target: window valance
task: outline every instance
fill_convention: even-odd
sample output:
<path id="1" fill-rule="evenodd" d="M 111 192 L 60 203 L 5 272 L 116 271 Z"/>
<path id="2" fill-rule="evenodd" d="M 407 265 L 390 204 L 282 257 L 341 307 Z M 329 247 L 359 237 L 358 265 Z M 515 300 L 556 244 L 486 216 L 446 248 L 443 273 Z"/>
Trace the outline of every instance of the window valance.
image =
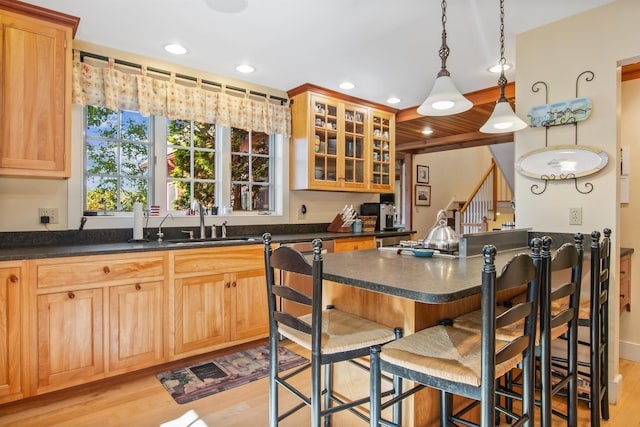
<path id="1" fill-rule="evenodd" d="M 291 111 L 289 105 L 277 105 L 265 99 L 260 100 L 232 95 L 206 87 L 199 79 L 191 86 L 176 81 L 175 72 L 165 79 L 149 75 L 144 67 L 137 73 L 128 73 L 116 69 L 114 60 L 110 59 L 105 66 L 95 66 L 85 62 L 81 62 L 79 52 L 74 52 L 72 104 L 104 106 L 114 110 L 126 110 L 137 111 L 144 115 L 161 115 L 173 119 L 198 121 L 270 134 L 290 135 Z"/>

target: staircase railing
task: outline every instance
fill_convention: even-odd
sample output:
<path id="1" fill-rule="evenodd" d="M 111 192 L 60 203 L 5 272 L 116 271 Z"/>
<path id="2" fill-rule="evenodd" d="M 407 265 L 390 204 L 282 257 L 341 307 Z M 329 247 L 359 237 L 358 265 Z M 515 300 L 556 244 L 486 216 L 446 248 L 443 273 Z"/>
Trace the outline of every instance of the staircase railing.
<path id="1" fill-rule="evenodd" d="M 494 221 L 498 200 L 512 200 L 512 192 L 503 176 L 500 173 L 495 161 L 492 159 L 489 167 L 473 191 L 468 199 L 462 206 L 459 211 L 455 216 L 456 220 L 455 229 L 456 233 L 461 234 L 467 234 L 487 231 L 489 221 Z"/>

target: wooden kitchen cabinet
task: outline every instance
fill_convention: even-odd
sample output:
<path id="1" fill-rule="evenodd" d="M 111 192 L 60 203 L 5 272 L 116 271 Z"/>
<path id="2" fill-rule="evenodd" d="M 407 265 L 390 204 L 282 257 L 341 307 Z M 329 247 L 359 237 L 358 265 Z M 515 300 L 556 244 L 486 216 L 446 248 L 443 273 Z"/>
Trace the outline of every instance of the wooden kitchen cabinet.
<path id="1" fill-rule="evenodd" d="M 372 140 L 370 157 L 371 159 L 370 188 L 377 192 L 393 192 L 394 188 L 395 142 L 394 144 L 395 126 L 394 114 L 381 111 L 372 110 L 371 130 Z"/>
<path id="2" fill-rule="evenodd" d="M 359 250 L 376 249 L 376 241 L 374 236 L 369 236 L 367 237 L 354 237 L 350 238 L 336 239 L 334 245 L 334 251 L 339 252 Z"/>
<path id="3" fill-rule="evenodd" d="M 21 357 L 22 339 L 20 319 L 23 306 L 21 295 L 23 291 L 22 268 L 19 262 L 0 263 L 0 403 L 23 398 L 22 379 L 22 361 Z"/>
<path id="4" fill-rule="evenodd" d="M 204 274 L 193 277 L 175 278 L 175 334 L 174 353 L 179 355 L 222 344 L 229 340 L 230 334 L 228 329 L 229 321 L 228 303 L 229 293 L 225 291 L 225 274 Z"/>
<path id="5" fill-rule="evenodd" d="M 232 275 L 227 279 L 231 281 L 232 290 L 234 288 L 232 306 L 236 312 L 231 316 L 235 319 L 232 323 L 231 332 L 232 340 L 246 340 L 268 335 L 268 304 L 264 268 L 260 269 L 239 272 Z"/>
<path id="6" fill-rule="evenodd" d="M 364 192 L 393 192 L 395 152 L 395 110 L 376 104 L 346 96 L 311 85 L 306 84 L 288 92 L 292 100 L 292 140 L 290 160 L 291 169 L 291 188 L 296 190 L 301 189 Z"/>
<path id="7" fill-rule="evenodd" d="M 23 3 L 7 0 L 0 0 L 0 159 L 0 176 L 66 178 L 70 177 L 70 151 L 71 75 L 71 43 L 80 18 L 74 17 Z"/>
<path id="8" fill-rule="evenodd" d="M 79 384 L 104 377 L 103 326 L 103 288 L 64 291 L 40 295 L 37 298 L 37 349 L 33 349 L 37 354 L 37 389 L 39 393 Z"/>
<path id="9" fill-rule="evenodd" d="M 268 310 L 262 246 L 253 245 L 235 247 L 199 249 L 176 251 L 172 254 L 175 274 L 174 283 L 175 318 L 174 331 L 174 357 L 179 358 L 254 340 L 268 336 Z"/>
<path id="10" fill-rule="evenodd" d="M 159 253 L 102 255 L 82 257 L 56 258 L 30 261 L 29 267 L 32 292 L 35 298 L 35 307 L 30 316 L 30 333 L 36 346 L 30 350 L 31 394 L 37 394 L 63 388 L 161 363 L 166 360 L 164 333 L 166 329 L 165 310 L 165 269 L 167 254 Z"/>
<path id="11" fill-rule="evenodd" d="M 109 373 L 156 365 L 164 361 L 165 353 L 163 346 L 164 342 L 163 314 L 164 288 L 164 281 L 153 281 L 109 287 Z"/>

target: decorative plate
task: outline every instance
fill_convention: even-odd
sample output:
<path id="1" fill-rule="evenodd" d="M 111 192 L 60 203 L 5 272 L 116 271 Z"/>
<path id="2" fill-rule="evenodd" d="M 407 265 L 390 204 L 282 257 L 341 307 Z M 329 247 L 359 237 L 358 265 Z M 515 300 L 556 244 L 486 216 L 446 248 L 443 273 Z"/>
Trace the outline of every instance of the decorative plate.
<path id="1" fill-rule="evenodd" d="M 597 172 L 605 167 L 608 162 L 608 156 L 605 152 L 598 148 L 585 146 L 569 145 L 560 145 L 562 146 L 547 147 L 537 150 L 532 151 L 520 157 L 516 163 L 516 170 L 523 175 L 544 180 L 557 180 L 572 179 L 590 175 Z"/>
<path id="2" fill-rule="evenodd" d="M 545 104 L 532 107 L 528 113 L 529 124 L 533 127 L 548 127 L 573 123 L 586 120 L 590 115 L 592 108 L 592 104 L 591 99 L 584 97 L 567 100 L 550 104 Z"/>

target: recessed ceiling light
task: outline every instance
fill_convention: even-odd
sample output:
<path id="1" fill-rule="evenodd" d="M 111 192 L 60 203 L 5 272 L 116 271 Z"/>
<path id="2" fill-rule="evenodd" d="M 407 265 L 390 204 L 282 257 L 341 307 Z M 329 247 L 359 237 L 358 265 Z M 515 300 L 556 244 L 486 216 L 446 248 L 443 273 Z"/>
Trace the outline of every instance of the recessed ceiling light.
<path id="1" fill-rule="evenodd" d="M 433 129 L 432 131 L 430 128 L 426 128 L 422 130 L 422 133 L 425 135 L 429 135 L 433 133 Z"/>
<path id="2" fill-rule="evenodd" d="M 246 64 L 241 64 L 243 65 L 238 65 L 235 69 L 237 70 L 236 71 L 247 74 L 255 71 L 255 69 L 253 66 Z"/>
<path id="3" fill-rule="evenodd" d="M 339 88 L 345 90 L 350 90 L 354 88 L 356 86 L 352 82 L 346 81 L 339 84 Z"/>
<path id="4" fill-rule="evenodd" d="M 387 99 L 386 102 L 390 104 L 396 104 L 400 102 L 401 100 L 399 98 L 395 97 L 391 97 Z"/>
<path id="5" fill-rule="evenodd" d="M 187 49 L 181 45 L 179 44 L 168 44 L 164 46 L 164 49 L 168 52 L 177 55 L 187 54 Z"/>
<path id="6" fill-rule="evenodd" d="M 488 69 L 488 70 L 493 73 L 499 74 L 501 71 L 501 64 L 497 64 L 492 66 Z M 512 66 L 511 64 L 505 63 L 504 65 L 504 69 L 505 71 L 509 70 Z"/>

